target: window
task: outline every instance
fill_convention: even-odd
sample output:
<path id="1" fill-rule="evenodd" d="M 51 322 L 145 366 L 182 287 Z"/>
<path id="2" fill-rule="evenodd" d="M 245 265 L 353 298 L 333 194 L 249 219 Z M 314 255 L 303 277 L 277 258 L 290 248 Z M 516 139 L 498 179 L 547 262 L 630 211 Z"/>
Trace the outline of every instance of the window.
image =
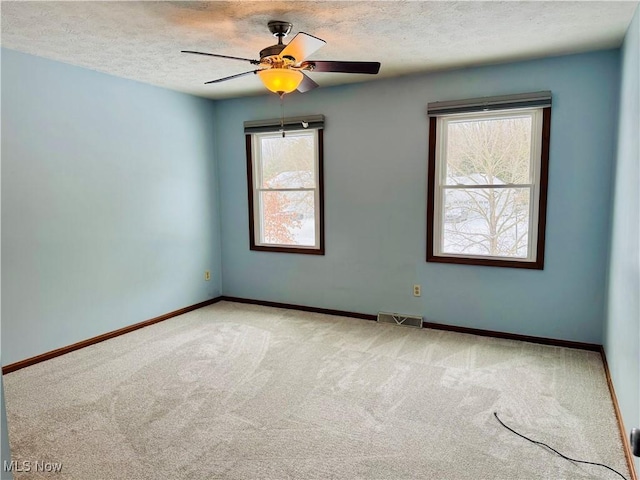
<path id="1" fill-rule="evenodd" d="M 544 244 L 551 102 L 550 91 L 531 94 L 454 102 L 440 102 L 429 105 L 430 122 L 427 262 L 437 262 L 542 269 L 544 262 Z"/>
<path id="2" fill-rule="evenodd" d="M 285 124 L 284 133 L 280 129 L 280 125 L 249 128 L 245 125 L 247 145 L 247 156 L 250 232 L 250 249 L 255 250 L 324 255 L 323 186 L 323 137 L 322 122 L 296 121 L 291 119 Z"/>

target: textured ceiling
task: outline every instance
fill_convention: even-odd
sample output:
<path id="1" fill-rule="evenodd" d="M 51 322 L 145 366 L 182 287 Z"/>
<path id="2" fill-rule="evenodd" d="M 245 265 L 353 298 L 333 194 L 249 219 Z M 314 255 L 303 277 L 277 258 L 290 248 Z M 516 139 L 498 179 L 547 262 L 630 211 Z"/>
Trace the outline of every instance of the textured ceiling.
<path id="1" fill-rule="evenodd" d="M 284 20 L 294 24 L 292 34 L 302 31 L 327 40 L 327 45 L 310 57 L 315 60 L 342 60 L 381 61 L 382 67 L 379 76 L 318 73 L 308 74 L 322 86 L 436 70 L 619 47 L 638 2 L 555 2 L 343 1 L 138 2 L 55 2 L 1 1 L 1 43 L 3 47 L 143 82 L 210 98 L 219 98 L 265 93 L 258 78 L 253 75 L 215 85 L 202 85 L 206 81 L 250 70 L 256 67 L 239 61 L 181 54 L 179 50 L 195 50 L 257 59 L 261 49 L 276 42 L 265 26 L 269 20 Z"/>

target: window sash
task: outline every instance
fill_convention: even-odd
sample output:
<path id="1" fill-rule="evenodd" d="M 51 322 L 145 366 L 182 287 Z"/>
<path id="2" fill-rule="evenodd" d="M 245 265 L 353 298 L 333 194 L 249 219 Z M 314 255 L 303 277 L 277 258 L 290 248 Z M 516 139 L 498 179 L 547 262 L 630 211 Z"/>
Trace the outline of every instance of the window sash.
<path id="1" fill-rule="evenodd" d="M 267 132 L 261 133 L 259 132 L 252 135 L 253 140 L 254 160 L 254 191 L 266 188 L 268 189 L 274 187 L 261 187 L 263 182 L 262 171 L 263 162 L 262 147 L 262 139 L 275 139 L 282 138 L 282 132 Z M 308 137 L 313 136 L 314 144 L 314 187 L 293 187 L 296 188 L 318 188 L 318 133 L 318 129 L 308 129 L 302 130 L 301 129 L 288 131 L 285 135 L 289 138 L 294 137 Z"/>
<path id="2" fill-rule="evenodd" d="M 314 193 L 314 235 L 315 233 L 314 245 L 306 245 L 282 243 L 270 243 L 262 240 L 264 237 L 264 216 L 263 205 L 260 199 L 261 195 L 257 195 L 254 197 L 258 197 L 254 211 L 258 211 L 259 219 L 257 216 L 253 221 L 257 220 L 254 231 L 256 232 L 255 245 L 259 246 L 277 248 L 289 248 L 314 250 L 318 249 L 320 232 L 319 231 L 320 224 L 319 222 L 318 205 L 319 197 L 318 193 L 315 189 L 311 189 Z"/>
<path id="3" fill-rule="evenodd" d="M 527 253 L 526 257 L 475 254 L 448 252 L 444 250 L 445 235 L 446 231 L 444 227 L 444 223 L 441 219 L 441 225 L 438 245 L 439 254 L 447 257 L 464 258 L 474 258 L 492 260 L 504 260 L 526 262 L 535 262 L 535 249 L 531 247 L 536 246 L 532 244 L 537 237 L 537 222 L 534 221 L 534 215 L 537 215 L 537 206 L 533 201 L 533 187 L 526 187 L 515 187 L 518 188 L 529 188 L 529 208 L 528 212 L 529 218 L 529 222 L 527 234 Z M 444 207 L 440 213 L 442 219 L 446 213 Z M 444 194 L 442 198 L 444 199 Z"/>
<path id="4" fill-rule="evenodd" d="M 539 140 L 541 136 L 542 121 L 541 108 L 529 108 L 525 109 L 487 112 L 472 114 L 457 114 L 445 115 L 438 117 L 438 127 L 439 137 L 436 141 L 440 143 L 440 147 L 437 152 L 437 164 L 440 168 L 440 174 L 436 177 L 441 185 L 451 186 L 446 183 L 446 175 L 447 169 L 442 167 L 447 165 L 448 160 L 446 147 L 448 143 L 448 127 L 450 123 L 470 122 L 479 121 L 497 120 L 517 118 L 531 118 L 531 139 L 529 165 L 529 177 L 530 183 L 536 184 L 539 177 L 539 164 L 536 172 L 536 163 L 540 163 L 540 151 L 541 143 Z"/>

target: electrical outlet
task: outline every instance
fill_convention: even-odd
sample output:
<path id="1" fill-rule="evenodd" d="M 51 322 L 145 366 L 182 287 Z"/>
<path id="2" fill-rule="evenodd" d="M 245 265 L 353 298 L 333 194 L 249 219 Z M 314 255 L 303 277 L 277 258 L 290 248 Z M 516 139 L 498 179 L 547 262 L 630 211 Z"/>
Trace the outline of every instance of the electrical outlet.
<path id="1" fill-rule="evenodd" d="M 210 281 L 211 278 L 210 271 L 206 270 L 208 271 L 205 271 L 204 277 L 206 281 Z"/>
<path id="2" fill-rule="evenodd" d="M 413 285 L 413 295 L 416 297 L 420 297 L 421 295 L 421 286 L 416 284 L 417 285 Z"/>

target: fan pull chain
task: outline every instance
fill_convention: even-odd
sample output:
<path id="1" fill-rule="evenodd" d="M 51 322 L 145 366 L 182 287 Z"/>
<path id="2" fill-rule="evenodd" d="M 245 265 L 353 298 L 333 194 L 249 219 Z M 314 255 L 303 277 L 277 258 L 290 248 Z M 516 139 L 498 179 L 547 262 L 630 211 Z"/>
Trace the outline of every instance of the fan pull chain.
<path id="1" fill-rule="evenodd" d="M 281 130 L 283 139 L 285 137 L 284 122 L 284 104 L 283 99 L 284 95 L 280 95 L 281 116 Z"/>

